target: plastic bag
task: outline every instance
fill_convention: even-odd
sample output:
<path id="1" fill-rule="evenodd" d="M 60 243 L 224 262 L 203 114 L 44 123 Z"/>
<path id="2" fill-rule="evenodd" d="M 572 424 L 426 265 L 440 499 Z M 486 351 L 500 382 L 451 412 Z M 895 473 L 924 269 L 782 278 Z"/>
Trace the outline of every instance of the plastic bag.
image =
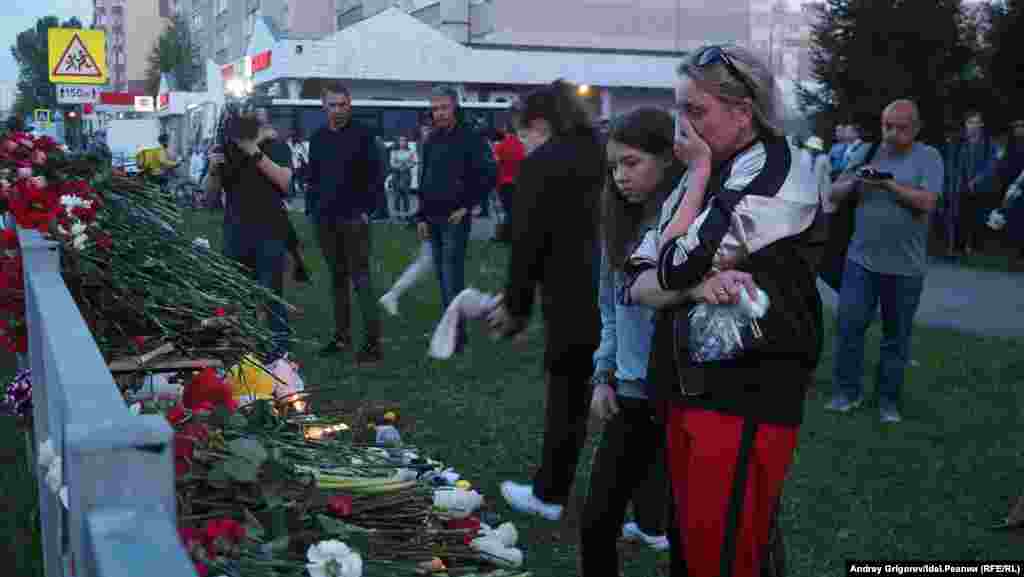
<path id="1" fill-rule="evenodd" d="M 269 367 L 271 372 L 280 382 L 274 382 L 274 395 L 279 397 L 291 395 L 304 391 L 304 382 L 298 371 L 298 364 L 290 359 L 285 356 L 277 360 Z"/>
<path id="2" fill-rule="evenodd" d="M 757 320 L 765 315 L 769 306 L 768 295 L 758 288 L 757 301 L 752 301 L 745 290 L 741 292 L 741 301 L 734 305 L 714 305 L 703 303 L 693 307 L 689 314 L 689 356 L 694 363 L 703 363 L 731 359 L 735 358 L 763 338 Z"/>

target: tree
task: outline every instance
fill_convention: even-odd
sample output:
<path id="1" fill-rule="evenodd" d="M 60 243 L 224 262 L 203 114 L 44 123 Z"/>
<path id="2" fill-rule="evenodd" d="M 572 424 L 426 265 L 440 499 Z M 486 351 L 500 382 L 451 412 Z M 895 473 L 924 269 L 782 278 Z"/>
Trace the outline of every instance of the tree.
<path id="1" fill-rule="evenodd" d="M 909 98 L 917 101 L 923 121 L 922 139 L 937 142 L 941 140 L 944 128 L 957 104 L 963 73 L 972 60 L 973 51 L 961 0 L 828 0 L 816 8 L 818 19 L 812 30 L 811 64 L 813 77 L 825 87 L 819 94 L 800 93 L 804 104 L 824 107 L 835 122 L 854 122 L 862 125 L 869 133 L 878 131 L 880 114 L 885 105 L 898 98 Z"/>
<path id="2" fill-rule="evenodd" d="M 198 46 L 192 40 L 189 25 L 181 16 L 174 18 L 155 43 L 149 56 L 146 80 L 148 94 L 158 93 L 161 75 L 168 72 L 174 76 L 176 84 L 175 90 L 189 91 L 198 83 L 200 76 L 200 67 Z"/>
<path id="3" fill-rule="evenodd" d="M 19 68 L 18 93 L 14 108 L 15 113 L 20 116 L 30 113 L 35 108 L 53 108 L 57 106 L 55 89 L 49 80 L 48 37 L 48 29 L 57 27 L 82 29 L 82 24 L 75 16 L 61 24 L 57 16 L 48 16 L 37 20 L 35 26 L 18 34 L 16 41 L 11 47 L 12 54 Z"/>
<path id="4" fill-rule="evenodd" d="M 981 68 L 987 72 L 988 85 L 993 103 L 992 110 L 989 116 L 994 126 L 1005 126 L 1006 122 L 1021 116 L 1018 104 L 1024 96 L 1024 55 L 1020 48 L 1020 39 L 1013 36 L 1021 31 L 1024 24 L 1024 0 L 1003 0 L 989 3 L 986 7 L 988 25 L 983 32 L 983 49 L 979 59 Z"/>

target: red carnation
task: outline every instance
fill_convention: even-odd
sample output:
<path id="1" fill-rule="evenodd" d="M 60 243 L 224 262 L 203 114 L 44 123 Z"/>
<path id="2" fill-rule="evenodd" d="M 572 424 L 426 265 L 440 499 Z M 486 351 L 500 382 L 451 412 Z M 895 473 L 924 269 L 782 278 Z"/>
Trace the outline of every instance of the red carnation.
<path id="1" fill-rule="evenodd" d="M 218 538 L 224 538 L 233 543 L 237 543 L 244 539 L 246 535 L 245 529 L 239 522 L 232 519 L 221 518 L 209 521 L 206 526 L 205 532 L 207 540 L 211 542 Z"/>
<path id="2" fill-rule="evenodd" d="M 44 135 L 34 139 L 32 145 L 35 150 L 47 153 L 57 149 L 59 145 L 52 137 Z"/>
<path id="3" fill-rule="evenodd" d="M 16 222 L 23 228 L 44 231 L 48 229 L 50 221 L 57 216 L 60 208 L 58 199 L 51 189 L 39 187 L 33 179 L 21 179 L 16 183 L 9 202 L 9 210 L 15 217 Z"/>
<path id="4" fill-rule="evenodd" d="M 205 424 L 194 422 L 186 423 L 182 429 L 182 434 L 190 438 L 194 442 L 205 443 L 208 441 L 210 433 L 208 428 Z"/>
<path id="5" fill-rule="evenodd" d="M 185 387 L 183 397 L 185 407 L 197 410 L 200 403 L 208 403 L 213 407 L 224 405 L 233 411 L 233 391 L 230 383 L 219 377 L 213 368 L 207 367 L 202 370 L 193 377 Z"/>
<path id="6" fill-rule="evenodd" d="M 170 409 L 167 413 L 166 417 L 171 425 L 175 426 L 186 419 L 187 413 L 184 407 L 180 403 Z"/>
<path id="7" fill-rule="evenodd" d="M 4 229 L 0 234 L 0 250 L 16 250 L 19 246 L 17 234 L 14 229 Z"/>
<path id="8" fill-rule="evenodd" d="M 344 518 L 350 516 L 352 513 L 353 500 L 351 496 L 343 495 L 336 495 L 328 498 L 327 506 L 330 513 L 335 517 Z"/>
<path id="9" fill-rule="evenodd" d="M 104 232 L 98 232 L 94 234 L 94 241 L 96 245 L 99 249 L 104 251 L 108 251 L 112 250 L 113 245 L 113 241 L 112 236 Z"/>

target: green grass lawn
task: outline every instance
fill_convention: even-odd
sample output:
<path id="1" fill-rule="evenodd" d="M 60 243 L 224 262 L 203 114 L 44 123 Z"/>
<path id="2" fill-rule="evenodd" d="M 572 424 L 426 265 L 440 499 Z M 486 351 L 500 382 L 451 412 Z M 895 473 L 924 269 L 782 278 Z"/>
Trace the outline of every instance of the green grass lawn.
<path id="1" fill-rule="evenodd" d="M 1018 444 L 1024 430 L 1020 409 L 1024 404 L 1024 341 L 970 337 L 946 331 L 918 330 L 912 355 L 919 365 L 908 369 L 902 425 L 880 426 L 874 405 L 848 417 L 828 414 L 821 409 L 831 388 L 831 346 L 827 346 L 817 383 L 819 394 L 809 400 L 797 459 L 786 486 L 782 518 L 791 575 L 813 577 L 845 575 L 844 559 L 1019 559 L 1021 543 L 1011 535 L 987 530 L 1006 515 L 1011 498 L 1021 493 L 1024 468 Z M 429 336 L 441 313 L 436 279 L 432 278 L 405 295 L 398 319 L 384 315 L 384 364 L 374 368 L 355 368 L 351 354 L 322 360 L 311 342 L 293 347 L 308 385 L 331 386 L 336 400 L 392 400 L 405 418 L 415 421 L 415 431 L 406 439 L 453 466 L 489 498 L 497 512 L 518 525 L 528 565 L 537 577 L 559 577 L 576 574 L 576 550 L 572 520 L 557 524 L 532 520 L 508 510 L 496 489 L 503 479 L 527 480 L 537 465 L 543 431 L 542 329 L 537 318 L 524 344 L 493 343 L 475 326 L 465 355 L 450 361 L 433 361 L 426 356 Z M 329 338 L 334 326 L 325 267 L 306 222 L 296 218 L 314 280 L 309 286 L 290 288 L 289 299 L 306 312 L 292 323 L 299 337 L 318 340 Z M 400 226 L 374 225 L 373 282 L 381 294 L 419 250 L 412 230 Z M 7 462 L 0 480 L 9 490 L 7 525 L 0 527 L 0 542 L 10 542 L 18 527 L 24 527 L 33 488 L 20 461 L 22 439 L 5 434 L 13 445 L 1 444 Z M 467 285 L 487 291 L 497 291 L 504 279 L 507 246 L 473 241 L 467 267 Z M 207 237 L 216 248 L 220 247 L 219 215 L 207 212 L 187 215 L 186 234 Z M 654 555 L 644 552 L 628 559 L 626 576 L 654 576 Z M 877 358 L 878 327 L 869 334 L 869 368 Z M 354 335 L 359 345 L 359 313 L 353 312 Z M 589 462 L 593 447 L 588 444 L 582 461 Z M 580 478 L 578 492 L 585 490 L 586 476 Z"/>

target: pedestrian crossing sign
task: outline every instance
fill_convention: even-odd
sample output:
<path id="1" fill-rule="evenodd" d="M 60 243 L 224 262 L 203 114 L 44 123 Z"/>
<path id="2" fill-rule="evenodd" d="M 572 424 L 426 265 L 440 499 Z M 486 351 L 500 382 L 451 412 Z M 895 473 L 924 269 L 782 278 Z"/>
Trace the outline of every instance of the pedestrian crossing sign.
<path id="1" fill-rule="evenodd" d="M 105 84 L 107 80 L 105 34 L 103 30 L 89 30 L 62 28 L 49 28 L 48 33 L 49 80 L 54 83 L 77 84 Z"/>

